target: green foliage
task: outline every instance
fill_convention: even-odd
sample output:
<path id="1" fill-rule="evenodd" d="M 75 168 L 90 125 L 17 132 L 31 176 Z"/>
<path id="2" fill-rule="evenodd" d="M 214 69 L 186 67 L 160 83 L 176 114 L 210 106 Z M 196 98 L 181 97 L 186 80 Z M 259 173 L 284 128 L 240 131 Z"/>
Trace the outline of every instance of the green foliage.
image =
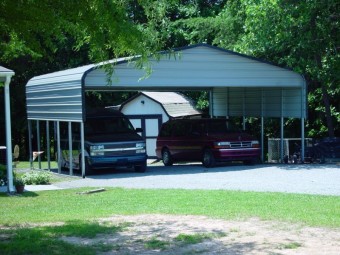
<path id="1" fill-rule="evenodd" d="M 51 177 L 51 173 L 47 171 L 43 171 L 33 170 L 24 174 L 23 174 L 22 178 L 25 183 L 25 184 L 30 185 L 49 184 L 50 182 Z"/>
<path id="2" fill-rule="evenodd" d="M 174 238 L 176 239 L 174 240 L 182 242 L 186 244 L 195 244 L 200 243 L 207 239 L 211 239 L 215 237 L 221 237 L 226 235 L 222 233 L 217 234 L 213 233 L 203 233 L 201 234 L 180 234 Z"/>
<path id="3" fill-rule="evenodd" d="M 280 250 L 287 249 L 296 249 L 301 247 L 303 245 L 297 242 L 291 242 L 287 244 L 282 244 L 278 246 L 278 249 L 282 249 Z"/>
<path id="4" fill-rule="evenodd" d="M 144 245 L 146 247 L 144 248 L 155 250 L 153 249 L 157 249 L 164 250 L 169 244 L 169 242 L 157 239 L 158 238 L 154 237 L 150 240 L 146 241 Z"/>
<path id="5" fill-rule="evenodd" d="M 296 71 L 305 75 L 309 84 L 310 120 L 309 124 L 310 134 L 318 136 L 334 136 L 334 130 L 339 130 L 339 123 L 337 117 L 340 111 L 338 102 L 340 78 L 338 72 L 340 65 L 340 56 L 337 50 L 337 46 L 340 42 L 339 36 L 340 28 L 338 21 L 339 2 L 334 0 L 322 1 L 317 0 L 309 1 L 289 1 L 279 0 L 269 1 L 243 0 L 239 6 L 244 18 L 244 32 L 236 44 L 235 50 L 292 68 Z M 325 129 L 319 127 L 323 125 L 328 128 L 328 135 Z M 315 123 L 316 119 L 322 122 Z"/>
<path id="6" fill-rule="evenodd" d="M 5 165 L 0 164 L 0 186 L 3 186 L 7 184 L 7 169 Z"/>
<path id="7" fill-rule="evenodd" d="M 73 38 L 73 49 L 77 51 L 84 47 L 87 47 L 90 58 L 96 61 L 105 61 L 115 56 L 137 55 L 147 56 L 159 46 L 157 41 L 152 33 L 144 26 L 140 26 L 133 21 L 133 13 L 129 13 L 130 7 L 130 1 L 123 2 L 119 0 L 104 1 L 98 0 L 81 2 L 77 1 L 39 1 L 35 0 L 27 1 L 19 1 L 4 0 L 1 4 L 1 12 L 0 21 L 2 25 L 0 29 L 1 39 L 0 50 L 3 54 L 0 57 L 3 60 L 9 60 L 28 55 L 34 58 L 38 58 L 46 55 L 47 50 L 57 53 L 59 44 Z M 161 21 L 164 15 L 164 11 L 167 1 L 157 1 L 150 0 L 146 1 L 137 1 L 144 13 L 146 18 L 150 20 Z"/>
<path id="8" fill-rule="evenodd" d="M 18 176 L 14 178 L 13 181 L 14 186 L 22 186 L 26 184 L 24 178 L 20 177 L 22 176 Z"/>

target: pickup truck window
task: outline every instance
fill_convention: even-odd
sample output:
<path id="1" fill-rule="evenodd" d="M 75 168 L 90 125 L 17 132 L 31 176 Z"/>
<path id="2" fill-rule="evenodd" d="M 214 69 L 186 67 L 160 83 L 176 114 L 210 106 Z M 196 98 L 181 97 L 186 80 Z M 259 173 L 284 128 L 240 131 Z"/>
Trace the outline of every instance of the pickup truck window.
<path id="1" fill-rule="evenodd" d="M 134 128 L 129 121 L 129 120 L 123 117 L 105 117 L 101 118 L 89 118 L 86 120 L 85 127 L 85 134 L 88 135 L 103 135 L 115 133 L 133 133 L 135 132 Z"/>

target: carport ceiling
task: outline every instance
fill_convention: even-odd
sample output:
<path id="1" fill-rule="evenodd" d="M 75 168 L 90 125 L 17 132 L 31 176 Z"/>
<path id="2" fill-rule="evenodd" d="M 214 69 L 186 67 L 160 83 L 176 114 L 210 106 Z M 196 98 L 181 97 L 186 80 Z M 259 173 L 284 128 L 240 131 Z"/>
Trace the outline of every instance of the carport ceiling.
<path id="1" fill-rule="evenodd" d="M 134 67 L 134 63 L 125 59 L 117 59 L 109 62 L 115 65 L 112 77 L 112 85 L 107 84 L 107 72 L 102 68 L 103 64 L 89 65 L 34 77 L 30 80 L 26 86 L 27 109 L 28 119 L 34 120 L 60 120 L 81 122 L 85 120 L 84 111 L 85 107 L 84 90 L 111 91 L 127 90 L 142 91 L 169 91 L 208 90 L 212 92 L 210 107 L 213 116 L 243 116 L 266 117 L 287 117 L 306 118 L 306 86 L 304 77 L 290 70 L 283 68 L 240 54 L 204 44 L 200 44 L 175 50 L 171 55 L 163 54 L 160 61 L 150 58 L 152 73 L 149 77 L 145 77 L 145 71 Z"/>

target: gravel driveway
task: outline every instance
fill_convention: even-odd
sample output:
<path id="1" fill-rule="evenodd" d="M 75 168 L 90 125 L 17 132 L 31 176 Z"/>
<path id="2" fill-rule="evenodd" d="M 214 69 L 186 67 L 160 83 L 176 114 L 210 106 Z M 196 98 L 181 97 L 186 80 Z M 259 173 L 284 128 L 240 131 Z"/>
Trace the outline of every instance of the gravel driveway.
<path id="1" fill-rule="evenodd" d="M 340 196 L 340 165 L 316 164 L 294 165 L 271 165 L 265 164 L 261 165 L 247 166 L 240 164 L 233 164 L 207 169 L 200 164 L 179 165 L 175 165 L 171 167 L 166 167 L 159 163 L 149 165 L 146 173 L 136 173 L 131 170 L 126 170 L 112 171 L 108 173 L 103 172 L 81 179 L 57 183 L 54 185 L 58 188 L 95 187 L 113 187 L 136 188 L 189 189 L 232 190 L 298 193 L 309 194 L 332 195 Z"/>

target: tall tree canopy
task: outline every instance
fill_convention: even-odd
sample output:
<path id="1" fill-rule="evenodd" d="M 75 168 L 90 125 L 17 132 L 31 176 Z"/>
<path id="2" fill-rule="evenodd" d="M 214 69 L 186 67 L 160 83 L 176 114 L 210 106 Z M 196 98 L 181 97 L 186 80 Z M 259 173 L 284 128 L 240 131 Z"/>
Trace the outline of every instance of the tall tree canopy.
<path id="1" fill-rule="evenodd" d="M 308 135 L 314 137 L 339 135 L 340 125 L 340 78 L 339 74 L 340 66 L 340 14 L 340 2 L 336 0 L 304 0 L 300 1 L 290 0 L 230 0 L 226 1 L 183 1 L 170 11 L 178 14 L 166 27 L 163 34 L 170 46 L 179 46 L 201 42 L 206 42 L 224 48 L 260 58 L 284 66 L 289 67 L 306 76 L 309 91 L 308 98 L 309 108 Z M 204 10 L 198 2 L 209 2 L 212 11 L 208 12 Z"/>
<path id="2" fill-rule="evenodd" d="M 57 53 L 59 44 L 72 38 L 72 48 L 77 51 L 86 45 L 90 58 L 96 61 L 102 61 L 110 58 L 136 54 L 146 57 L 162 47 L 149 26 L 134 22 L 135 16 L 134 7 L 138 6 L 142 11 L 144 19 L 156 22 L 162 19 L 164 12 L 164 7 L 168 1 L 142 0 L 144 1 L 98 0 L 67 1 L 61 0 L 21 0 L 17 1 L 9 0 L 1 0 L 0 5 L 0 60 L 6 62 L 15 58 L 29 55 L 35 58 L 48 55 L 52 52 Z"/>

